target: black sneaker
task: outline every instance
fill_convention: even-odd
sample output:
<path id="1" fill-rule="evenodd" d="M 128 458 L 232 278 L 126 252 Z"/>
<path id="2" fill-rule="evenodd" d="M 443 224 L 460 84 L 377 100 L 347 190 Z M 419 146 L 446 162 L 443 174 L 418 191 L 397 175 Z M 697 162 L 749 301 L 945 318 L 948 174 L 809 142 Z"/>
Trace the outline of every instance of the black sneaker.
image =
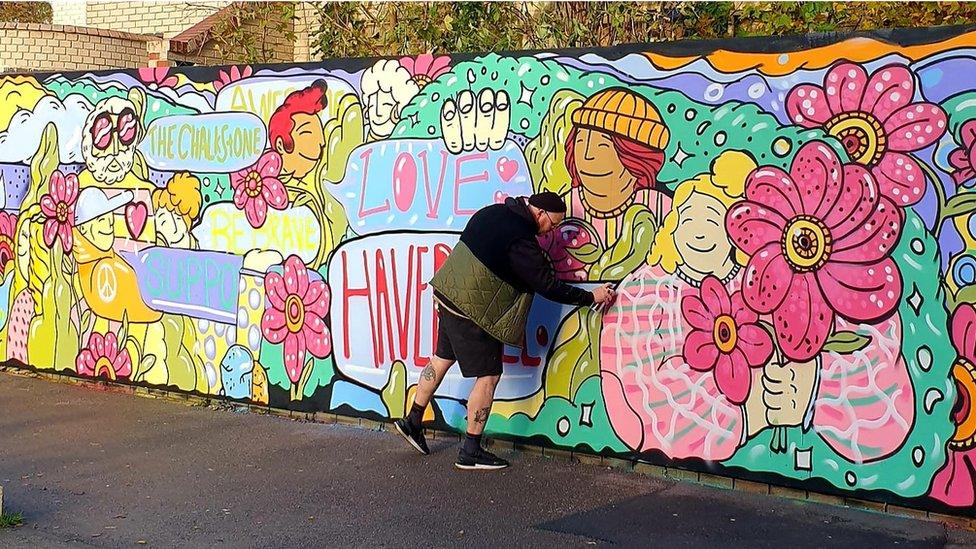
<path id="1" fill-rule="evenodd" d="M 456 468 L 464 470 L 495 470 L 505 468 L 509 466 L 509 462 L 481 448 L 480 448 L 473 454 L 467 454 L 462 447 L 455 463 Z"/>
<path id="2" fill-rule="evenodd" d="M 404 419 L 399 419 L 394 422 L 394 428 L 411 446 L 424 455 L 429 455 L 430 453 L 422 428 L 414 429 L 408 421 Z"/>

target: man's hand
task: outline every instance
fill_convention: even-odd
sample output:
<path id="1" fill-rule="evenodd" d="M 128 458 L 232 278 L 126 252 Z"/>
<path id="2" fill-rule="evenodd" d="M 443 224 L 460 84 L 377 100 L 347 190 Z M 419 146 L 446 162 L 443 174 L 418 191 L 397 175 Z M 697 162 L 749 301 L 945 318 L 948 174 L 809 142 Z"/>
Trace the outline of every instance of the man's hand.
<path id="1" fill-rule="evenodd" d="M 608 283 L 596 288 L 592 291 L 594 303 L 601 304 L 608 304 L 612 302 L 615 296 L 615 294 L 611 284 Z"/>

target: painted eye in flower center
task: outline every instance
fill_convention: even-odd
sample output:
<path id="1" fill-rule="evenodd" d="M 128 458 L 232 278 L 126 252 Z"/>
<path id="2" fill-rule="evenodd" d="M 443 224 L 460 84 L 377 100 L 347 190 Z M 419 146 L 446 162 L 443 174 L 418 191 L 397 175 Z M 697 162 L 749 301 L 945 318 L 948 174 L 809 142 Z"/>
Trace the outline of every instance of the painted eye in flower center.
<path id="1" fill-rule="evenodd" d="M 286 298 L 284 310 L 286 317 L 286 324 L 289 331 L 293 333 L 300 332 L 304 325 L 305 307 L 303 302 L 297 294 L 291 294 Z"/>
<path id="2" fill-rule="evenodd" d="M 805 272 L 819 269 L 829 258 L 832 240 L 829 230 L 819 219 L 809 216 L 801 215 L 791 220 L 783 234 L 782 243 L 785 258 L 795 272 Z"/>
<path id="3" fill-rule="evenodd" d="M 953 366 L 952 375 L 956 388 L 956 400 L 951 416 L 956 427 L 955 432 L 949 442 L 949 448 L 956 449 L 967 449 L 976 445 L 976 410 L 973 406 L 973 401 L 976 396 L 976 367 L 967 359 L 960 357 Z"/>
<path id="4" fill-rule="evenodd" d="M 721 315 L 715 321 L 713 329 L 713 338 L 716 345 L 722 353 L 729 353 L 735 348 L 737 341 L 737 331 L 734 319 L 728 315 Z"/>
<path id="5" fill-rule="evenodd" d="M 824 125 L 829 134 L 837 138 L 853 161 L 862 165 L 874 165 L 880 160 L 886 150 L 886 136 L 881 124 L 872 114 L 861 112 L 845 112 L 833 117 Z"/>

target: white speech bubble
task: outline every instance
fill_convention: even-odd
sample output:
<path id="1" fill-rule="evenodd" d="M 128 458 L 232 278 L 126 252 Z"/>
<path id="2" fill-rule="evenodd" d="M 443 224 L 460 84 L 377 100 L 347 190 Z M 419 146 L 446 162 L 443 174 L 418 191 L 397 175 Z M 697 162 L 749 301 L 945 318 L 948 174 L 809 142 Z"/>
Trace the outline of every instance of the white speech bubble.
<path id="1" fill-rule="evenodd" d="M 264 151 L 268 139 L 264 123 L 255 115 L 242 112 L 229 113 L 208 113 L 192 115 L 177 115 L 158 118 L 151 123 L 144 138 L 139 145 L 149 166 L 159 170 L 170 171 L 183 170 L 193 172 L 229 173 L 246 168 L 256 163 Z"/>
<path id="2" fill-rule="evenodd" d="M 395 361 L 402 361 L 406 367 L 408 385 L 415 384 L 434 351 L 434 311 L 432 290 L 427 283 L 458 241 L 457 233 L 404 233 L 372 235 L 345 243 L 337 250 L 330 263 L 328 279 L 331 293 L 330 313 L 335 364 L 343 374 L 369 387 L 380 390 L 387 384 L 390 369 Z M 533 395 L 541 386 L 545 358 L 561 321 L 573 308 L 535 297 L 526 328 L 528 345 L 524 353 L 517 349 L 506 346 L 502 377 L 496 391 L 497 399 L 515 399 Z M 456 366 L 448 372 L 438 390 L 439 396 L 466 400 L 474 379 L 463 378 Z"/>

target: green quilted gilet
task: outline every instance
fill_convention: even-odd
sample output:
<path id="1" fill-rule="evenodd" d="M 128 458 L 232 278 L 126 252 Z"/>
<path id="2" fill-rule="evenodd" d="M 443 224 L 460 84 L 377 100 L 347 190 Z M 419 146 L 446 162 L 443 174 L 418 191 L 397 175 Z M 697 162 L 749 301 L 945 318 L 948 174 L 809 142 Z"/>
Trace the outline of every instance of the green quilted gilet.
<path id="1" fill-rule="evenodd" d="M 452 306 L 492 336 L 506 344 L 522 348 L 527 319 L 533 295 L 521 292 L 490 271 L 470 250 L 463 242 L 459 242 L 429 284 L 448 300 Z"/>

